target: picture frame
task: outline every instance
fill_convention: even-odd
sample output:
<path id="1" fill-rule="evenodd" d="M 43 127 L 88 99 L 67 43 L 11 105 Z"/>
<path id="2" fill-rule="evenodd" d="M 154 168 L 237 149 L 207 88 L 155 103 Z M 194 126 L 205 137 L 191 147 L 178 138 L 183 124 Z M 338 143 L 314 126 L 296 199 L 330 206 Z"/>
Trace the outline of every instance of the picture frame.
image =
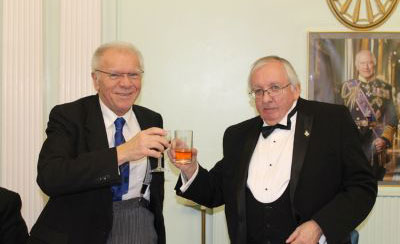
<path id="1" fill-rule="evenodd" d="M 309 32 L 308 37 L 308 72 L 307 95 L 308 99 L 337 104 L 342 104 L 347 106 L 360 133 L 363 149 L 373 169 L 375 175 L 380 184 L 400 185 L 400 127 L 398 121 L 400 121 L 400 32 Z M 366 62 L 371 64 L 366 67 Z M 381 150 L 379 145 L 384 145 Z M 380 144 L 382 139 L 384 143 Z"/>

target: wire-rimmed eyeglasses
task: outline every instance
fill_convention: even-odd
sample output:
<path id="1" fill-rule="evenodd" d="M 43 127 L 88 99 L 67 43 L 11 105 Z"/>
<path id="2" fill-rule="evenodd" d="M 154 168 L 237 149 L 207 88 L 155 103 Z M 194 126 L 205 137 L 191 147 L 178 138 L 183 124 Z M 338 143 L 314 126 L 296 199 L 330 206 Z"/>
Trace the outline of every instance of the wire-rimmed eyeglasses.
<path id="1" fill-rule="evenodd" d="M 254 98 L 260 98 L 264 97 L 265 92 L 266 93 L 270 96 L 273 97 L 282 94 L 284 89 L 288 87 L 291 83 L 288 83 L 288 84 L 282 87 L 278 85 L 273 85 L 267 89 L 256 89 L 249 92 L 249 96 L 250 95 Z"/>
<path id="2" fill-rule="evenodd" d="M 97 69 L 94 71 L 99 72 L 106 74 L 111 80 L 120 80 L 124 78 L 126 75 L 129 80 L 136 80 L 140 78 L 144 72 L 145 71 L 139 70 L 137 72 L 127 73 L 108 72 L 101 70 Z"/>

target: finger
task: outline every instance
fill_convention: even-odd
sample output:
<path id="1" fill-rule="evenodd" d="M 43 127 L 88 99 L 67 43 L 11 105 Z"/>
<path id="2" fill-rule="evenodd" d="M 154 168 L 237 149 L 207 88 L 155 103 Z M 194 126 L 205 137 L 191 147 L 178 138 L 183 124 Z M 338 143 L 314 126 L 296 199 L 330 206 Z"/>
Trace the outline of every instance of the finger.
<path id="1" fill-rule="evenodd" d="M 171 150 L 167 150 L 167 154 L 169 159 L 171 163 L 175 164 L 176 159 L 175 152 L 176 151 L 169 149 Z"/>
<path id="2" fill-rule="evenodd" d="M 146 147 L 151 150 L 155 150 L 161 153 L 164 152 L 165 148 L 164 145 L 156 141 L 152 141 L 148 143 L 147 143 Z"/>
<path id="3" fill-rule="evenodd" d="M 176 162 L 174 163 L 181 165 L 185 165 L 183 166 L 187 165 L 187 167 L 191 167 L 192 165 L 196 163 L 196 161 L 192 161 L 194 160 L 190 161 L 180 162 Z"/>
<path id="4" fill-rule="evenodd" d="M 166 138 L 162 136 L 158 135 L 153 135 L 145 134 L 140 137 L 140 140 L 145 143 L 144 146 L 145 144 L 150 142 L 151 143 L 157 142 L 157 143 L 162 145 L 166 148 L 167 148 L 171 145 L 170 144 Z"/>
<path id="5" fill-rule="evenodd" d="M 153 135 L 164 136 L 168 133 L 166 131 L 160 128 L 156 127 L 152 127 L 150 128 L 143 131 L 141 131 L 148 135 Z"/>
<path id="6" fill-rule="evenodd" d="M 187 165 L 185 164 L 178 163 L 175 161 L 174 160 L 173 164 L 175 167 L 183 171 L 186 169 Z"/>
<path id="7" fill-rule="evenodd" d="M 170 144 L 168 140 L 163 136 L 157 135 L 153 135 L 154 134 L 150 135 L 147 135 L 145 138 L 146 141 L 156 142 L 160 144 L 164 147 L 164 150 L 170 147 Z"/>
<path id="8" fill-rule="evenodd" d="M 164 137 L 160 137 L 160 142 L 164 147 L 166 149 L 170 147 L 170 144 L 168 140 Z"/>
<path id="9" fill-rule="evenodd" d="M 292 243 L 297 238 L 298 234 L 298 230 L 296 229 L 289 237 L 286 241 L 286 243 Z"/>
<path id="10" fill-rule="evenodd" d="M 186 163 L 176 163 L 175 161 L 174 165 L 182 171 L 187 172 L 185 171 L 189 169 L 192 168 L 195 163 L 194 162 Z"/>
<path id="11" fill-rule="evenodd" d="M 194 167 L 198 167 L 194 164 L 196 163 L 186 163 L 188 164 L 183 164 L 181 168 L 182 171 L 186 172 L 190 169 Z"/>
<path id="12" fill-rule="evenodd" d="M 197 154 L 198 152 L 196 148 L 192 148 L 192 160 L 190 161 L 195 162 L 197 162 Z"/>
<path id="13" fill-rule="evenodd" d="M 174 151 L 171 147 L 170 150 L 167 151 L 167 153 L 169 157 L 171 160 L 171 161 L 175 161 L 176 156 L 175 151 L 175 149 Z"/>
<path id="14" fill-rule="evenodd" d="M 146 156 L 157 158 L 161 158 L 162 157 L 162 153 L 160 151 L 153 149 L 148 149 L 146 153 Z"/>

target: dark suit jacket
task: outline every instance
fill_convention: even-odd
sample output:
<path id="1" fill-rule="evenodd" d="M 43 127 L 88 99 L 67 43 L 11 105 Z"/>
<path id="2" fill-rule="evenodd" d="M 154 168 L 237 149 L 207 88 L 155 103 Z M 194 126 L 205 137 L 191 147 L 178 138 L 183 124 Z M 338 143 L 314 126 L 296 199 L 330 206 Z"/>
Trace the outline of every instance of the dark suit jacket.
<path id="1" fill-rule="evenodd" d="M 71 103 L 55 106 L 51 111 L 46 132 L 47 136 L 39 156 L 37 182 L 40 187 L 50 198 L 48 202 L 31 231 L 30 243 L 79 244 L 95 243 L 97 244 L 106 243 L 112 224 L 112 200 L 111 185 L 121 182 L 118 172 L 116 148 L 109 148 L 98 96 L 89 96 Z M 150 189 L 150 208 L 155 217 L 155 227 L 158 234 L 159 244 L 165 244 L 165 232 L 162 208 L 164 193 L 164 174 L 153 174 Z M 161 115 L 143 107 L 134 105 L 133 109 L 142 130 L 152 127 L 162 127 L 162 119 Z"/>
<path id="2" fill-rule="evenodd" d="M 28 236 L 27 226 L 21 215 L 21 201 L 20 196 L 16 193 L 0 187 L 0 244 L 25 244 L 27 240 Z"/>
<path id="3" fill-rule="evenodd" d="M 329 244 L 341 243 L 348 237 L 350 232 L 368 215 L 376 199 L 377 185 L 366 158 L 361 148 L 359 135 L 356 127 L 347 109 L 343 106 L 307 101 L 300 98 L 298 102 L 298 107 L 291 173 L 291 179 L 289 185 L 292 214 L 299 225 L 311 219 L 315 220 L 320 226 Z M 246 218 L 245 193 L 248 171 L 248 165 L 260 134 L 263 121 L 259 116 L 230 127 L 224 133 L 223 148 L 224 157 L 209 172 L 200 167 L 197 176 L 188 189 L 182 194 L 179 190 L 181 183 L 179 178 L 176 188 L 177 194 L 208 207 L 215 207 L 225 204 L 225 211 L 230 239 L 232 243 L 246 244 L 246 221 L 251 221 Z"/>

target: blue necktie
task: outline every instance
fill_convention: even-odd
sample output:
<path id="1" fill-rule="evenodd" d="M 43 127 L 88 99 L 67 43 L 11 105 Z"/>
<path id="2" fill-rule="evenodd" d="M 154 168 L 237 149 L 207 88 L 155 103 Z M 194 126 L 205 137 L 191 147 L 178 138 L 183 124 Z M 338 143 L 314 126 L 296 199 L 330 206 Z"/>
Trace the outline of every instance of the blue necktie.
<path id="1" fill-rule="evenodd" d="M 119 168 L 121 176 L 121 184 L 113 186 L 112 185 L 112 189 L 113 201 L 121 201 L 122 199 L 122 195 L 126 194 L 128 192 L 129 184 L 129 162 L 127 162 L 119 166 Z M 125 119 L 121 117 L 116 119 L 114 123 L 115 125 L 115 147 L 125 142 L 125 141 L 123 134 L 123 127 L 125 123 Z"/>

